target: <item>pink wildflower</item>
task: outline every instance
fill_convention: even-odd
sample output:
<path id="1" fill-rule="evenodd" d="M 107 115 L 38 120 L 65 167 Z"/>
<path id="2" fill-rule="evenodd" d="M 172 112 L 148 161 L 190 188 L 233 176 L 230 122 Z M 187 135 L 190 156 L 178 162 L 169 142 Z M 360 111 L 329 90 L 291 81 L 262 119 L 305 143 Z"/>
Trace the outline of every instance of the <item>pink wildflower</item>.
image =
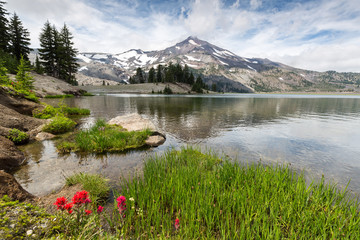
<path id="1" fill-rule="evenodd" d="M 126 209 L 126 200 L 125 196 L 120 196 L 116 199 L 117 203 L 117 206 L 119 210 L 119 213 L 122 214 Z"/>
<path id="2" fill-rule="evenodd" d="M 56 202 L 53 204 L 56 205 L 58 210 L 64 210 L 65 208 L 66 202 L 67 204 L 67 199 L 64 197 L 59 197 L 61 198 L 57 198 Z"/>
<path id="3" fill-rule="evenodd" d="M 93 212 L 90 210 L 85 210 L 86 214 L 87 215 L 89 215 Z"/>
<path id="4" fill-rule="evenodd" d="M 99 206 L 97 210 L 98 215 L 99 214 L 103 211 L 103 207 L 101 206 Z"/>
<path id="5" fill-rule="evenodd" d="M 176 218 L 174 226 L 177 231 L 180 226 L 179 221 L 179 220 L 180 219 Z"/>

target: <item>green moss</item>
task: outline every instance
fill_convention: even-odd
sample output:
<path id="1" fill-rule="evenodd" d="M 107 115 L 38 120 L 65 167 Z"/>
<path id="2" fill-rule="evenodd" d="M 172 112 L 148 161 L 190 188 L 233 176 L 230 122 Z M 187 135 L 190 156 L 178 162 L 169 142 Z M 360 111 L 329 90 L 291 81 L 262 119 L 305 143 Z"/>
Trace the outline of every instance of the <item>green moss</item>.
<path id="1" fill-rule="evenodd" d="M 58 223 L 55 216 L 46 213 L 44 209 L 41 209 L 28 203 L 21 203 L 17 201 L 13 201 L 6 195 L 0 199 L 0 239 L 6 239 L 41 238 L 46 238 L 51 236 L 57 233 L 54 228 Z M 26 232 L 30 230 L 33 231 L 31 235 Z"/>
<path id="2" fill-rule="evenodd" d="M 16 144 L 22 144 L 28 141 L 29 139 L 29 138 L 28 134 L 22 131 L 15 128 L 14 128 L 9 131 L 9 135 L 6 137 L 15 143 Z"/>

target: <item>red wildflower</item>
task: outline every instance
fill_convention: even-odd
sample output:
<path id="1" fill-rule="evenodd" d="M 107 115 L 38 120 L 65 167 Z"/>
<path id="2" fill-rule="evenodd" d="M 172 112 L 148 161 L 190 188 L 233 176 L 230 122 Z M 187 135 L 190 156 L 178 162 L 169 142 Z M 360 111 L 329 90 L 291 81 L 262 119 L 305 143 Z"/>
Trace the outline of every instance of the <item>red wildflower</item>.
<path id="1" fill-rule="evenodd" d="M 126 210 L 126 200 L 125 196 L 120 196 L 116 199 L 117 203 L 117 207 L 119 208 L 120 215 L 122 213 Z"/>
<path id="2" fill-rule="evenodd" d="M 175 222 L 174 226 L 177 231 L 180 226 L 178 217 L 175 221 Z"/>
<path id="3" fill-rule="evenodd" d="M 75 192 L 77 193 L 73 196 L 72 201 L 74 204 L 79 205 L 86 203 L 89 203 L 90 201 L 90 199 L 88 199 L 88 192 L 84 190 L 80 192 Z"/>
<path id="4" fill-rule="evenodd" d="M 86 214 L 87 215 L 89 215 L 93 212 L 90 210 L 85 210 Z"/>
<path id="5" fill-rule="evenodd" d="M 98 215 L 99 214 L 103 211 L 103 207 L 101 206 L 99 206 L 97 210 Z"/>
<path id="6" fill-rule="evenodd" d="M 64 207 L 64 209 L 68 211 L 69 215 L 70 214 L 73 212 L 72 207 L 73 207 L 73 203 L 67 203 Z"/>
<path id="7" fill-rule="evenodd" d="M 65 208 L 65 204 L 67 203 L 67 199 L 64 197 L 59 197 L 61 198 L 57 198 L 56 202 L 53 204 L 56 205 L 58 210 L 61 209 L 59 210 L 64 210 Z"/>

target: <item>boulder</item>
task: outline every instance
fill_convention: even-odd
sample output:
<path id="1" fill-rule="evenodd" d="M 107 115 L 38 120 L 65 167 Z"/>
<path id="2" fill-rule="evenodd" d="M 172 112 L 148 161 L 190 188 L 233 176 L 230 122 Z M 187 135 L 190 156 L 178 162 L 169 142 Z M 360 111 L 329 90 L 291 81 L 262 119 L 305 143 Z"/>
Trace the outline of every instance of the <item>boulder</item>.
<path id="1" fill-rule="evenodd" d="M 17 148 L 13 142 L 6 138 L 2 136 L 0 136 L 0 169 L 8 171 L 12 168 L 20 166 L 23 162 L 25 158 L 24 154 Z"/>
<path id="2" fill-rule="evenodd" d="M 22 201 L 35 199 L 33 198 L 36 196 L 34 196 L 22 188 L 21 186 L 16 180 L 13 176 L 1 170 L 0 171 L 0 197 L 3 197 L 4 195 L 8 195 L 11 199 L 16 200 Z"/>
<path id="3" fill-rule="evenodd" d="M 40 132 L 36 135 L 35 140 L 40 141 L 42 141 L 52 139 L 56 137 L 56 136 L 50 133 L 44 132 Z"/>
<path id="4" fill-rule="evenodd" d="M 3 105 L 1 101 L 0 102 L 0 126 L 2 127 L 7 129 L 16 128 L 22 131 L 27 132 L 30 130 L 34 129 L 43 124 L 47 122 L 47 121 L 43 119 L 39 119 L 24 115 L 14 110 Z"/>
<path id="5" fill-rule="evenodd" d="M 132 113 L 134 114 L 129 114 L 121 116 L 118 116 L 108 121 L 108 124 L 121 126 L 128 131 L 141 131 L 147 129 L 149 129 L 154 133 L 150 136 L 149 136 L 145 143 L 150 146 L 152 147 L 156 147 L 164 143 L 166 139 L 166 136 L 158 130 L 154 124 L 148 119 L 143 118 L 142 116 L 136 113 Z"/>
<path id="6" fill-rule="evenodd" d="M 5 87 L 0 87 L 0 103 L 4 106 L 13 110 L 21 114 L 23 114 L 31 116 L 34 109 L 39 107 L 41 105 L 37 103 L 30 101 L 26 99 L 22 96 L 18 96 L 10 94 L 11 90 Z"/>
<path id="7" fill-rule="evenodd" d="M 121 126 L 128 131 L 141 131 L 147 129 L 149 129 L 154 132 L 157 131 L 157 130 L 155 126 L 150 120 L 142 118 L 142 116 L 136 113 L 132 113 L 134 114 L 129 114 L 121 116 L 118 116 L 108 121 L 108 124 Z"/>
<path id="8" fill-rule="evenodd" d="M 162 145 L 165 141 L 166 140 L 164 136 L 159 135 L 155 135 L 153 136 L 149 136 L 147 140 L 145 142 L 148 146 L 155 147 Z"/>

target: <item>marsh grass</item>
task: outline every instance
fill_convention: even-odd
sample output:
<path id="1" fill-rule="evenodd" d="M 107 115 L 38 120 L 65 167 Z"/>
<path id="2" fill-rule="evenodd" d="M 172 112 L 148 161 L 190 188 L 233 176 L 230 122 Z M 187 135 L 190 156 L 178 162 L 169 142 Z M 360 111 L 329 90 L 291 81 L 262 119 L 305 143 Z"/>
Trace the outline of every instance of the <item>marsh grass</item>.
<path id="1" fill-rule="evenodd" d="M 61 134 L 70 131 L 74 129 L 76 125 L 76 122 L 68 118 L 61 115 L 59 115 L 52 118 L 51 117 L 51 122 L 45 125 L 42 129 L 42 131 L 47 132 L 54 134 Z"/>
<path id="2" fill-rule="evenodd" d="M 75 96 L 72 94 L 64 94 L 62 95 L 46 95 L 45 98 L 70 98 Z"/>
<path id="3" fill-rule="evenodd" d="M 45 107 L 42 109 L 35 109 L 33 112 L 33 116 L 37 118 L 44 119 L 48 119 L 54 117 L 58 115 L 62 115 L 67 117 L 74 116 L 90 115 L 90 110 L 88 109 L 73 108 L 69 107 L 65 104 L 61 103 L 56 107 L 43 103 L 42 103 Z"/>
<path id="4" fill-rule="evenodd" d="M 87 130 L 83 130 L 77 133 L 75 137 L 73 142 L 66 141 L 61 143 L 57 146 L 58 150 L 63 153 L 72 151 L 79 152 L 93 152 L 97 153 L 112 152 L 120 152 L 129 149 L 139 148 L 145 145 L 145 140 L 153 133 L 149 130 L 139 131 L 126 131 L 119 126 L 112 125 L 106 124 L 105 120 L 97 120 L 94 126 Z"/>
<path id="5" fill-rule="evenodd" d="M 121 186 L 122 193 L 127 199 L 134 198 L 134 201 L 127 201 L 127 212 L 123 225 L 122 231 L 124 238 L 142 238 L 146 239 L 161 238 L 196 239 L 347 239 L 360 239 L 360 217 L 358 211 L 358 203 L 350 199 L 346 191 L 338 191 L 336 186 L 325 184 L 323 179 L 318 183 L 307 184 L 303 175 L 295 173 L 285 166 L 265 166 L 258 164 L 243 166 L 227 160 L 223 160 L 212 154 L 204 154 L 191 148 L 187 148 L 180 151 L 170 151 L 162 156 L 152 158 L 145 162 L 143 176 L 137 176 L 131 180 L 123 182 Z M 176 218 L 180 218 L 180 226 L 178 230 L 174 230 L 174 222 Z"/>
<path id="6" fill-rule="evenodd" d="M 71 186 L 77 184 L 81 184 L 84 190 L 88 191 L 90 195 L 91 200 L 96 203 L 99 202 L 104 202 L 108 197 L 109 192 L 110 188 L 109 185 L 108 180 L 103 177 L 102 176 L 97 174 L 81 173 L 77 173 L 67 178 L 66 179 L 66 184 L 67 186 Z"/>

